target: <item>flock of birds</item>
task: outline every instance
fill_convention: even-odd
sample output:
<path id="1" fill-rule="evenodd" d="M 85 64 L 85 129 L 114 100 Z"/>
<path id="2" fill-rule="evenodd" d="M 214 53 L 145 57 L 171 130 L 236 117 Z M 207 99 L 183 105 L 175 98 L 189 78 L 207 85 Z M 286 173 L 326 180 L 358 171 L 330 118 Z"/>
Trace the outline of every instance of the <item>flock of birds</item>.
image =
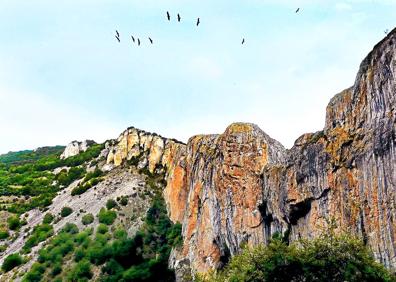
<path id="1" fill-rule="evenodd" d="M 141 41 L 140 38 L 135 38 L 132 34 L 131 36 L 132 41 L 135 45 L 136 42 L 139 47 L 141 45 Z M 121 42 L 120 38 L 120 34 L 117 29 L 116 32 L 115 37 L 119 43 Z M 168 10 L 166 13 L 166 17 L 168 21 L 171 21 L 171 16 Z M 200 22 L 200 18 L 198 17 L 196 21 L 196 26 L 199 26 Z M 181 17 L 179 13 L 177 15 L 177 21 L 180 22 L 181 22 Z M 154 44 L 154 42 L 152 38 L 150 37 L 148 37 L 150 44 Z M 245 38 L 242 38 L 241 44 L 244 45 L 245 43 Z M 300 8 L 295 9 L 295 13 L 299 13 L 300 12 Z M 387 29 L 383 32 L 387 35 L 389 32 L 389 30 Z"/>
<path id="2" fill-rule="evenodd" d="M 132 42 L 137 44 L 139 46 L 141 45 L 141 41 L 140 38 L 135 38 L 132 34 L 131 36 Z M 115 38 L 119 43 L 121 42 L 120 35 L 120 34 L 117 29 L 116 31 Z M 168 10 L 166 13 L 166 17 L 168 21 L 171 21 L 171 16 Z M 198 27 L 201 22 L 199 16 L 196 21 L 196 26 Z M 177 21 L 180 22 L 181 22 L 181 17 L 179 13 L 177 15 Z M 152 38 L 150 37 L 148 37 L 150 44 L 154 44 L 154 42 Z M 242 45 L 245 44 L 245 38 L 242 38 L 242 42 L 241 43 Z M 300 8 L 299 8 L 294 12 L 297 13 L 300 11 Z"/>
<path id="3" fill-rule="evenodd" d="M 132 34 L 131 36 L 132 42 L 135 43 L 139 46 L 141 45 L 141 42 L 140 38 L 135 38 Z M 119 43 L 121 42 L 120 35 L 120 34 L 117 29 L 116 32 L 115 37 Z M 170 11 L 167 11 L 166 16 L 168 21 L 171 21 L 171 16 L 169 12 Z M 181 18 L 180 14 L 177 14 L 177 21 L 180 22 L 181 22 Z M 152 38 L 150 37 L 148 37 L 150 44 L 154 44 L 154 42 Z M 197 18 L 196 25 L 197 26 L 199 26 L 200 22 L 200 18 Z"/>

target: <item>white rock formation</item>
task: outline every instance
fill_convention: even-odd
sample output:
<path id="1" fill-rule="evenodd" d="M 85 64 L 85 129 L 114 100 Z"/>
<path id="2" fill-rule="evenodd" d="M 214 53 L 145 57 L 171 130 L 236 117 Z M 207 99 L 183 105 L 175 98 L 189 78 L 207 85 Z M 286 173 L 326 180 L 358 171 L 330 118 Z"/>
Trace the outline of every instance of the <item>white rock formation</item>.
<path id="1" fill-rule="evenodd" d="M 60 158 L 62 159 L 66 159 L 73 156 L 77 155 L 81 152 L 85 152 L 89 147 L 97 143 L 91 140 L 86 140 L 82 142 L 77 141 L 73 141 L 67 145 L 64 151 L 61 155 Z"/>

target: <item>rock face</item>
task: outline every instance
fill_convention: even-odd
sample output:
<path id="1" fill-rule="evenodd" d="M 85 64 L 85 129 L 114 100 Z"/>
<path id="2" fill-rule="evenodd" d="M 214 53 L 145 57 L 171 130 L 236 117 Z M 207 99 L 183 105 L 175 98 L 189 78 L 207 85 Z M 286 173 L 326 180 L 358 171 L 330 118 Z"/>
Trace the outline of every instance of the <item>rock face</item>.
<path id="1" fill-rule="evenodd" d="M 107 144 L 107 162 L 109 166 L 118 166 L 125 162 L 137 162 L 141 168 L 148 167 L 151 173 L 160 168 L 165 170 L 167 183 L 164 193 L 170 218 L 175 222 L 181 222 L 184 241 L 182 247 L 172 252 L 170 265 L 176 269 L 178 280 L 183 280 L 183 274 L 190 272 L 203 272 L 222 265 L 245 244 L 254 245 L 265 243 L 276 232 L 281 232 L 292 241 L 302 237 L 310 238 L 318 235 L 325 229 L 330 220 L 336 223 L 339 231 L 348 231 L 362 236 L 378 260 L 388 267 L 396 269 L 396 112 L 396 30 L 378 44 L 362 63 L 354 85 L 334 97 L 328 104 L 325 127 L 322 131 L 301 135 L 290 150 L 286 150 L 280 143 L 274 140 L 253 124 L 237 123 L 230 125 L 222 135 L 193 136 L 186 145 L 132 128 L 128 129 L 114 142 Z"/>
<path id="2" fill-rule="evenodd" d="M 169 168 L 170 172 L 175 162 L 180 160 L 182 150 L 178 149 L 186 147 L 183 143 L 173 139 L 168 139 L 160 136 L 154 133 L 151 133 L 131 127 L 126 130 L 115 140 L 108 141 L 105 145 L 107 153 L 106 161 L 108 168 L 106 169 L 112 169 L 113 167 L 117 167 L 126 162 L 136 165 L 141 169 L 146 168 L 152 173 L 156 171 L 158 172 L 162 170 L 165 165 Z"/>
<path id="3" fill-rule="evenodd" d="M 183 233 L 185 242 L 180 256 L 188 258 L 194 270 L 203 271 L 209 268 L 216 267 L 227 260 L 229 256 L 237 252 L 242 243 L 257 244 L 266 240 L 268 235 L 261 230 L 263 218 L 261 213 L 263 209 L 263 199 L 261 175 L 265 165 L 279 165 L 285 162 L 286 151 L 282 145 L 268 136 L 256 126 L 252 124 L 235 123 L 229 126 L 222 135 L 196 136 L 190 139 L 187 145 L 187 153 L 185 173 L 187 186 L 176 189 L 182 191 L 180 196 L 185 197 L 186 207 L 184 217 L 176 218 L 184 223 Z M 169 181 L 168 185 L 178 186 Z M 170 213 L 173 219 L 172 209 Z M 168 202 L 172 201 L 171 197 Z"/>
<path id="4" fill-rule="evenodd" d="M 290 240 L 306 237 L 314 237 L 325 229 L 330 219 L 336 222 L 339 230 L 346 230 L 362 236 L 374 253 L 377 260 L 391 268 L 396 268 L 396 153 L 395 149 L 396 97 L 396 34 L 394 30 L 381 42 L 374 49 L 362 63 L 354 86 L 335 96 L 327 107 L 326 125 L 323 131 L 301 135 L 291 150 L 286 150 L 257 127 L 250 124 L 233 124 L 221 135 L 199 136 L 191 138 L 183 152 L 177 172 L 171 170 L 165 194 L 171 218 L 183 224 L 184 243 L 182 249 L 174 251 L 170 264 L 177 269 L 189 265 L 193 272 L 202 272 L 218 267 L 239 250 L 244 243 L 254 245 L 265 242 L 276 232 L 288 234 Z"/>
<path id="5" fill-rule="evenodd" d="M 84 152 L 91 146 L 97 143 L 91 140 L 86 140 L 81 142 L 77 141 L 73 141 L 67 145 L 64 151 L 61 155 L 60 158 L 62 159 L 66 159 L 73 156 L 77 155 L 82 152 Z"/>

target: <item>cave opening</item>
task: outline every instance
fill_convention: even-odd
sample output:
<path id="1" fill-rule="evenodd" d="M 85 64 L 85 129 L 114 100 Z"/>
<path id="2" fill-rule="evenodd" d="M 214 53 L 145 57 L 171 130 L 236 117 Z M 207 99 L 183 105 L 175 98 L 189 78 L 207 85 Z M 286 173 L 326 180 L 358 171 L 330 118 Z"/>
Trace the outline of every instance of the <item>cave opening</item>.
<path id="1" fill-rule="evenodd" d="M 274 219 L 271 213 L 268 212 L 268 205 L 267 201 L 263 201 L 258 207 L 258 209 L 262 218 L 262 222 L 264 223 L 264 227 L 265 235 L 267 239 L 268 242 L 271 236 L 271 224 L 274 220 Z"/>
<path id="2" fill-rule="evenodd" d="M 296 225 L 299 219 L 304 217 L 310 212 L 311 208 L 311 202 L 312 200 L 313 199 L 309 198 L 305 200 L 296 204 L 292 204 L 290 205 L 289 220 L 290 224 L 295 225 Z"/>

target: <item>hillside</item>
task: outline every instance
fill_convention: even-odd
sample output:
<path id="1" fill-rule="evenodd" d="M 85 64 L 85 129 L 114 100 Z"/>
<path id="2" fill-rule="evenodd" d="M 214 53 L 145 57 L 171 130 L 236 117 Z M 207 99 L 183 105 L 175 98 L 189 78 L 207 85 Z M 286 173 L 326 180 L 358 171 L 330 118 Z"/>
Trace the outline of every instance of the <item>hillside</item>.
<path id="1" fill-rule="evenodd" d="M 396 95 L 396 29 L 387 35 L 362 62 L 354 85 L 338 94 L 328 103 L 325 127 L 320 132 L 304 134 L 296 140 L 294 145 L 289 151 L 254 124 L 233 122 L 222 134 L 192 136 L 186 144 L 131 127 L 127 129 L 116 139 L 100 144 L 92 142 L 72 142 L 66 148 L 58 147 L 0 155 L 1 226 L 1 248 L 0 263 L 3 267 L 1 281 L 175 281 L 190 281 L 194 275 L 222 268 L 246 247 L 255 247 L 273 243 L 274 238 L 282 238 L 284 250 L 303 239 L 318 239 L 330 228 L 336 234 L 347 234 L 361 241 L 362 245 L 357 245 L 365 261 L 372 263 L 374 259 L 392 272 L 396 270 Z M 303 255 L 312 254 L 312 250 L 298 250 Z M 377 268 L 386 273 L 381 267 L 373 263 L 372 273 Z"/>
<path id="2" fill-rule="evenodd" d="M 118 281 L 123 277 L 154 279 L 158 281 L 174 281 L 174 274 L 168 268 L 168 260 L 171 247 L 180 244 L 180 225 L 172 224 L 167 216 L 164 202 L 161 194 L 164 184 L 164 172 L 160 169 L 150 172 L 145 167 L 137 168 L 138 163 L 130 163 L 122 167 L 109 170 L 105 168 L 108 151 L 104 144 L 92 144 L 79 152 L 69 153 L 67 158 L 63 157 L 64 152 L 70 152 L 76 142 L 72 142 L 68 147 L 58 147 L 11 153 L 1 156 L 1 182 L 2 200 L 1 205 L 2 221 L 0 226 L 2 250 L 0 264 L 5 266 L 4 259 L 17 253 L 23 255 L 23 260 L 16 263 L 17 267 L 2 274 L 2 281 L 18 280 L 29 281 L 77 280 L 105 278 L 109 281 Z M 101 265 L 108 265 L 108 269 L 102 269 Z"/>

